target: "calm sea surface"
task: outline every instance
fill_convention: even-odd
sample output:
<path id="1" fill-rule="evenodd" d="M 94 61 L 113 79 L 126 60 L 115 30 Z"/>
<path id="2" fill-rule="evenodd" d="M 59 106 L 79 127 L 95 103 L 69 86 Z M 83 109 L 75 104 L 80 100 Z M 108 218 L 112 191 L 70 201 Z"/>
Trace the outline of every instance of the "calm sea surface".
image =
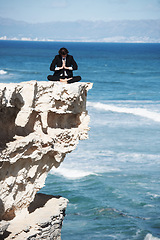
<path id="1" fill-rule="evenodd" d="M 47 178 L 45 187 L 40 191 L 47 194 L 60 195 L 69 199 L 65 220 L 63 221 L 62 240 L 89 240 L 132 240 L 151 240 L 160 239 L 160 44 L 130 44 L 96 43 L 68 43 L 0 41 L 0 82 L 17 82 L 33 80 L 47 81 L 46 75 L 50 74 L 49 67 L 53 58 L 57 53 L 60 47 L 67 47 L 78 63 L 79 68 L 75 75 L 81 75 L 84 82 L 94 82 L 93 89 L 88 92 L 87 108 L 91 119 L 90 126 L 89 139 L 80 142 L 76 150 L 69 154 L 57 170 L 52 169 Z"/>

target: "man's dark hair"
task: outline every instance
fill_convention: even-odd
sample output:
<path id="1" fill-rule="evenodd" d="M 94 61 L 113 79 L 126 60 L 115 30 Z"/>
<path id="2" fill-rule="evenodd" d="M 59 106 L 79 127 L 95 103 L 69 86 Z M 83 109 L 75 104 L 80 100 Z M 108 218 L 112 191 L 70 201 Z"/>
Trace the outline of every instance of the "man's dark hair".
<path id="1" fill-rule="evenodd" d="M 67 55 L 69 52 L 67 49 L 63 47 L 63 48 L 60 49 L 58 53 L 61 55 Z"/>

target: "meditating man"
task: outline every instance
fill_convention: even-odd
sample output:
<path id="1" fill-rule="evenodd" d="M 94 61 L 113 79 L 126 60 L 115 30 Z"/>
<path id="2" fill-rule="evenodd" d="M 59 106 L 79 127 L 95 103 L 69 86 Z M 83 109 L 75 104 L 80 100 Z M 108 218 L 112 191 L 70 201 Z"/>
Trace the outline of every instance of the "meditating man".
<path id="1" fill-rule="evenodd" d="M 59 51 L 59 55 L 56 55 L 52 62 L 50 66 L 50 70 L 55 72 L 54 73 L 53 75 L 48 75 L 47 79 L 51 81 L 59 81 L 65 83 L 72 83 L 77 82 L 81 80 L 81 77 L 79 76 L 73 76 L 73 70 L 77 70 L 78 68 L 77 64 L 72 56 L 68 54 L 70 52 L 65 48 L 61 48 Z"/>

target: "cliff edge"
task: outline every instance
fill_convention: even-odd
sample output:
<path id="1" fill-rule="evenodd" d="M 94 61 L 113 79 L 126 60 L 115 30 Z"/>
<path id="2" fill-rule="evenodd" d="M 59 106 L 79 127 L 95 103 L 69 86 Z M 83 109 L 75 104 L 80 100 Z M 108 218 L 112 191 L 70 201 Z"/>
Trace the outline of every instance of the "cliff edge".
<path id="1" fill-rule="evenodd" d="M 29 82 L 4 84 L 0 83 L 0 236 L 4 239 L 60 239 L 60 231 L 68 199 L 60 197 L 49 196 L 42 194 L 36 194 L 44 185 L 47 174 L 53 166 L 57 168 L 64 159 L 67 154 L 75 149 L 79 141 L 88 137 L 88 129 L 89 117 L 86 110 L 86 103 L 87 91 L 92 87 L 92 83 L 84 83 L 64 84 L 60 83 L 31 81 Z"/>

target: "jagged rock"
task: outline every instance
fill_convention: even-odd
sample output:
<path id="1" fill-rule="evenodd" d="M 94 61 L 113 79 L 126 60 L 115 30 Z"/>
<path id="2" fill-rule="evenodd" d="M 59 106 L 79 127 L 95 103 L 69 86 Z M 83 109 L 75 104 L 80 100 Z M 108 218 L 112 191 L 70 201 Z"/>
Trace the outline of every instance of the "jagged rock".
<path id="1" fill-rule="evenodd" d="M 37 194 L 36 195 L 34 202 L 29 206 L 28 211 L 24 210 L 20 211 L 14 219 L 10 221 L 10 224 L 7 230 L 10 233 L 6 240 L 14 239 L 19 240 L 26 239 L 39 240 L 43 239 L 48 240 L 53 239 L 60 240 L 61 238 L 61 232 L 62 222 L 65 215 L 65 210 L 67 206 L 67 199 L 64 198 L 59 196 L 60 197 L 55 197 L 50 195 L 40 194 L 41 193 Z"/>
<path id="2" fill-rule="evenodd" d="M 86 110 L 86 101 L 87 91 L 92 87 L 92 83 L 81 83 L 67 84 L 48 82 L 43 82 L 31 81 L 15 84 L 16 83 L 6 84 L 0 84 L 0 220 L 13 221 L 17 218 L 19 212 L 26 210 L 29 205 L 33 200 L 36 194 L 44 185 L 47 174 L 54 165 L 57 168 L 64 159 L 67 154 L 75 149 L 79 140 L 86 139 L 88 135 L 88 127 L 89 117 Z M 44 239 L 42 238 L 30 238 L 33 239 Z M 26 234 L 29 230 L 24 231 Z"/>

